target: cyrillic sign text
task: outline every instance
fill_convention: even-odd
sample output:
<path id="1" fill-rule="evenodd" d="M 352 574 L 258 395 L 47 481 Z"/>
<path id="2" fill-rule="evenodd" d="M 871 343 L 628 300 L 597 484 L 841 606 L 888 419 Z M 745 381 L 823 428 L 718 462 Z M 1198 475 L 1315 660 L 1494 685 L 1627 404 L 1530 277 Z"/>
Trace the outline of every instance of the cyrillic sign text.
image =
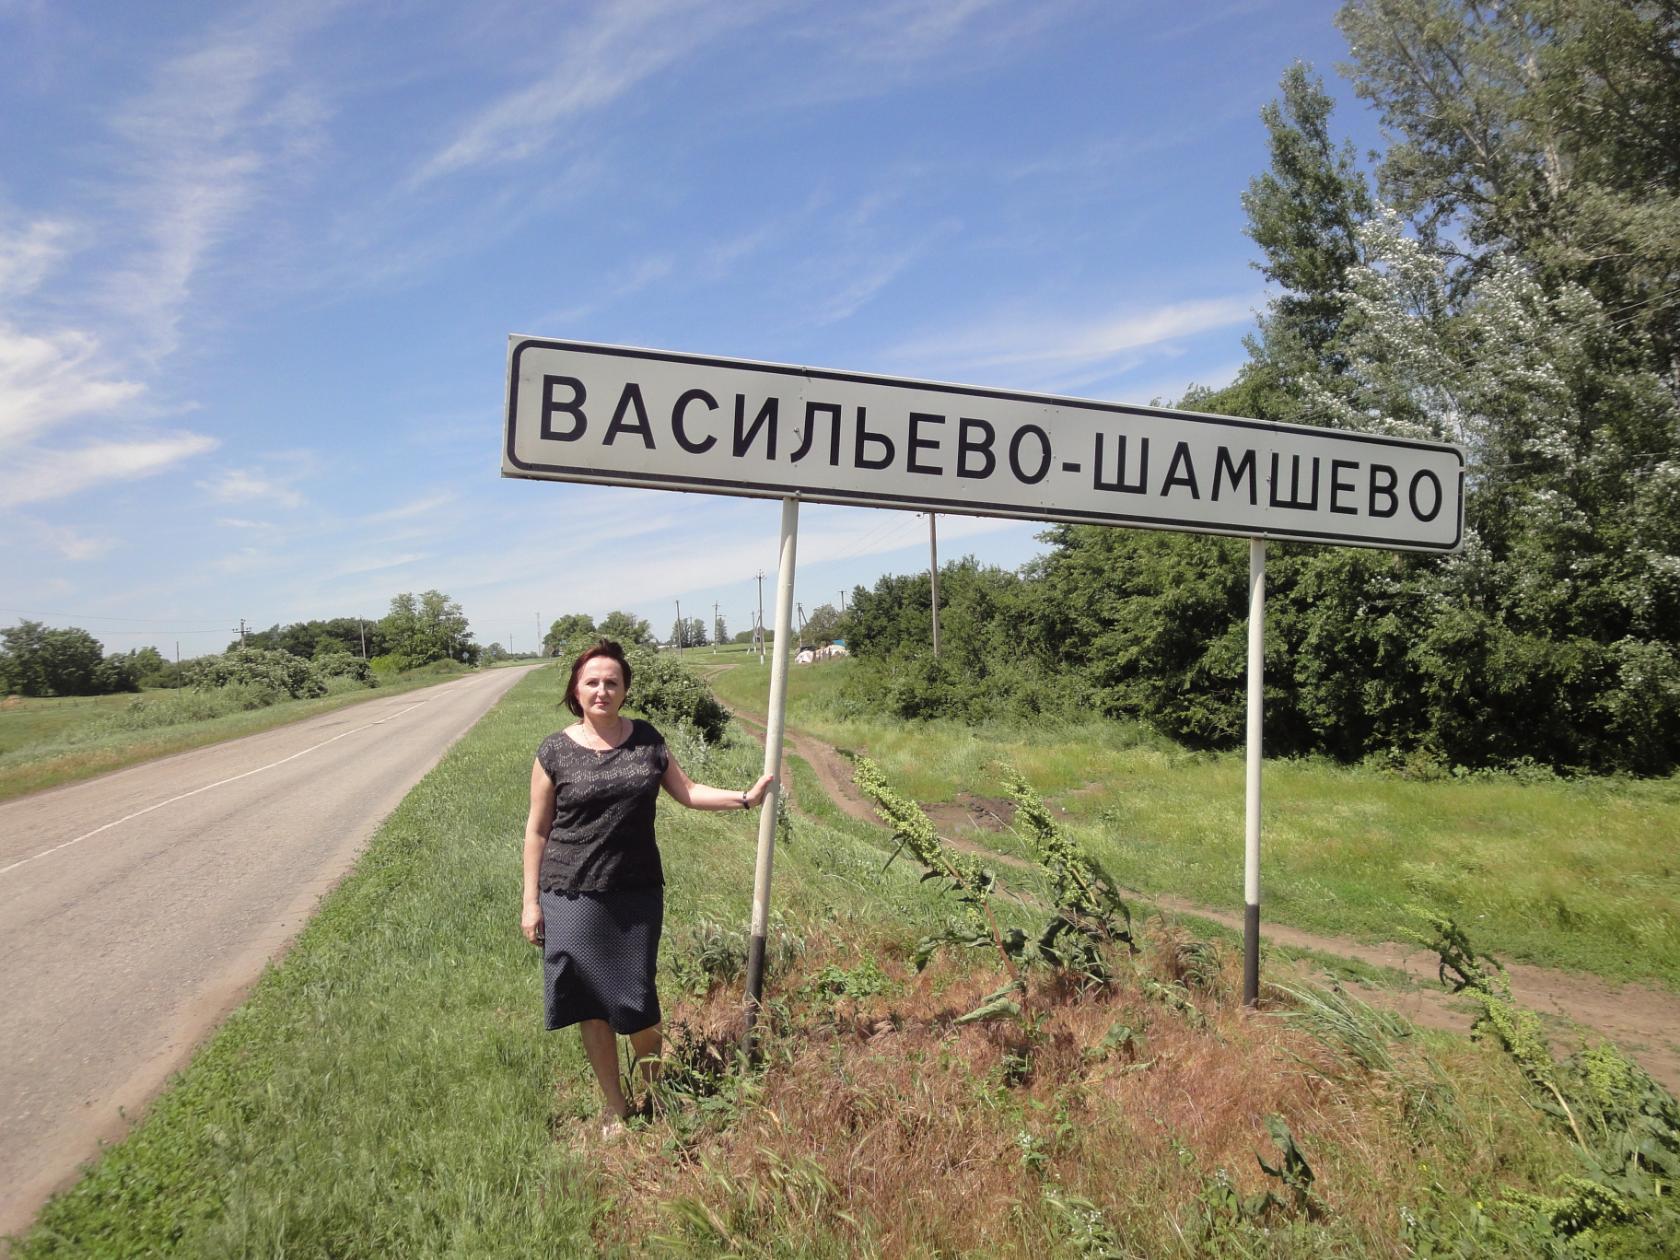
<path id="1" fill-rule="evenodd" d="M 1461 537 L 1463 456 L 1450 445 L 1161 409 L 618 347 L 511 337 L 503 475 L 915 509 L 1434 551 L 1455 550 Z"/>

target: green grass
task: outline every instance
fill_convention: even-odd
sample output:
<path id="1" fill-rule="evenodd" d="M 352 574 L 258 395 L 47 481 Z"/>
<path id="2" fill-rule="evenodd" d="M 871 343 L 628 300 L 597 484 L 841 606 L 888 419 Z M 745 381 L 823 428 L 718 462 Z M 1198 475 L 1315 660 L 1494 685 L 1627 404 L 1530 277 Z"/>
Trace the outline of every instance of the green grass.
<path id="1" fill-rule="evenodd" d="M 39 699 L 12 697 L 0 708 L 0 801 L 89 778 L 149 760 L 260 732 L 368 700 L 402 693 L 464 676 L 467 670 L 427 667 L 394 677 L 375 688 L 355 687 L 314 699 L 296 700 L 213 718 L 148 729 L 113 729 L 122 714 L 139 697 L 133 694 Z M 148 701 L 171 696 L 168 690 L 141 693 Z"/>
<path id="2" fill-rule="evenodd" d="M 974 950 L 944 955 L 919 978 L 903 962 L 912 943 L 946 913 L 909 860 L 882 871 L 889 845 L 879 830 L 841 816 L 797 757 L 789 770 L 802 806 L 777 846 L 774 911 L 807 954 L 771 978 L 764 1069 L 611 1150 L 576 1140 L 597 1096 L 575 1035 L 541 1032 L 539 956 L 518 936 L 518 868 L 530 759 L 542 736 L 564 721 L 552 672 L 524 679 L 436 767 L 394 813 L 291 949 L 122 1143 L 46 1211 L 13 1252 L 18 1260 L 120 1256 L 469 1257 L 692 1255 L 1075 1255 L 1080 1229 L 1107 1221 L 1142 1254 L 1165 1254 L 1204 1190 L 1229 1170 L 1246 1194 L 1256 1188 L 1259 1115 L 1283 1109 L 1312 1157 L 1333 1212 L 1325 1224 L 1220 1225 L 1207 1254 L 1396 1256 L 1397 1203 L 1458 1215 L 1508 1183 L 1541 1188 L 1572 1164 L 1566 1148 L 1521 1097 L 1522 1080 L 1494 1049 L 1434 1038 L 1407 1060 L 1409 1075 L 1352 1094 L 1311 1076 L 1310 1045 L 1274 1020 L 1246 1017 L 1210 992 L 1195 995 L 1214 1026 L 1197 1032 L 1128 985 L 1105 997 L 1050 1000 L 1033 1082 L 1011 1084 L 1009 1029 L 949 1025 L 997 981 Z M 668 1018 L 737 1011 L 739 990 L 692 991 L 700 946 L 746 926 L 756 819 L 740 813 L 694 814 L 662 801 L 659 828 L 669 882 L 661 983 Z M 751 781 L 763 754 L 743 738 L 718 749 L 684 748 L 686 770 L 723 786 Z M 1087 1053 L 1119 1019 L 1146 1033 L 1154 1068 L 1093 1064 Z M 1006 897 L 996 903 L 1005 925 L 1038 912 Z M 1045 1191 L 1091 1199 L 1091 1212 L 1058 1207 Z"/>
<path id="3" fill-rule="evenodd" d="M 543 735 L 564 721 L 552 673 L 524 679 L 418 786 L 379 831 L 356 869 L 325 902 L 281 965 L 273 968 L 125 1142 L 107 1152 L 91 1175 L 51 1204 L 13 1253 L 17 1258 L 250 1255 L 468 1257 L 593 1254 L 590 1223 L 621 1187 L 599 1185 L 589 1159 L 562 1139 L 599 1105 L 575 1035 L 547 1036 L 541 1029 L 539 956 L 518 934 L 520 852 L 531 758 Z M 932 923 L 936 908 L 906 868 L 879 878 L 879 850 L 810 825 L 795 828 L 778 855 L 777 912 L 841 929 L 859 912 L 915 927 Z M 679 944 L 685 927 L 705 920 L 745 928 L 753 876 L 757 816 L 687 812 L 661 801 L 660 835 L 668 874 L 667 937 Z M 687 759 L 690 774 L 731 786 L 754 779 L 763 752 L 744 742 Z M 853 908 L 834 917 L 837 894 Z"/>
<path id="4" fill-rule="evenodd" d="M 1461 920 L 1482 946 L 1502 958 L 1591 972 L 1612 980 L 1649 980 L 1680 989 L 1680 778 L 1524 782 L 1503 776 L 1427 782 L 1319 761 L 1267 761 L 1263 785 L 1262 907 L 1268 920 L 1374 941 L 1395 939 L 1412 902 Z M 789 721 L 838 746 L 867 751 L 908 794 L 924 802 L 948 801 L 960 790 L 1000 796 L 995 765 L 1011 761 L 1058 808 L 1069 827 L 1124 884 L 1235 911 L 1242 903 L 1244 764 L 1241 754 L 1192 753 L 1135 726 L 1114 722 L 984 726 L 868 720 L 846 715 L 833 703 L 849 666 L 839 662 L 790 670 Z M 713 684 L 722 698 L 764 712 L 769 671 L 743 667 L 719 674 Z"/>

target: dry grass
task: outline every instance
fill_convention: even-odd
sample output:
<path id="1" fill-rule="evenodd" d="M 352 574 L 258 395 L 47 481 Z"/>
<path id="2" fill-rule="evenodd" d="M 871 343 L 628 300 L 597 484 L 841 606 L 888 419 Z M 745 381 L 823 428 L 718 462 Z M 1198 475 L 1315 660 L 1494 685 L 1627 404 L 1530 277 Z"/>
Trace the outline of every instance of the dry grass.
<path id="1" fill-rule="evenodd" d="M 1169 928 L 1153 933 L 1135 969 L 1104 991 L 1082 991 L 1041 974 L 1031 992 L 1027 1019 L 958 1026 L 955 1021 L 998 982 L 979 958 L 940 957 L 919 976 L 894 954 L 893 942 L 815 943 L 785 982 L 757 1072 L 723 1077 L 723 1093 L 704 1106 L 681 1094 L 629 1141 L 600 1151 L 602 1184 L 621 1188 L 595 1226 L 601 1246 L 701 1254 L 882 1256 L 1198 1253 L 1209 1229 L 1226 1228 L 1259 1254 L 1298 1254 L 1321 1245 L 1340 1254 L 1404 1255 L 1398 1206 L 1428 1199 L 1432 1160 L 1460 1160 L 1466 1145 L 1510 1176 L 1515 1154 L 1533 1139 L 1531 1124 L 1418 1106 L 1439 1089 L 1436 1071 L 1414 1054 L 1408 1079 L 1350 1078 L 1327 1047 L 1271 1016 L 1241 1011 L 1232 960 L 1185 959 L 1185 937 Z M 1255 1156 L 1277 1160 L 1266 1117 L 1282 1116 L 1317 1171 L 1318 1222 L 1290 1208 L 1272 1208 L 1263 1230 L 1209 1211 L 1210 1187 L 1228 1183 L 1242 1199 L 1282 1187 L 1260 1170 Z M 671 1010 L 675 1057 L 695 1059 L 698 1047 L 732 1047 L 739 1021 L 738 994 L 717 991 Z M 818 981 L 871 956 L 887 991 L 854 999 Z M 1086 1246 L 1069 1199 L 1090 1201 L 1118 1251 Z M 1471 1051 L 1478 1090 L 1504 1075 L 1499 1061 Z M 1174 1009 L 1157 995 L 1176 982 L 1201 1016 Z M 1135 1034 L 1117 1045 L 1109 1033 L 1122 1025 Z"/>

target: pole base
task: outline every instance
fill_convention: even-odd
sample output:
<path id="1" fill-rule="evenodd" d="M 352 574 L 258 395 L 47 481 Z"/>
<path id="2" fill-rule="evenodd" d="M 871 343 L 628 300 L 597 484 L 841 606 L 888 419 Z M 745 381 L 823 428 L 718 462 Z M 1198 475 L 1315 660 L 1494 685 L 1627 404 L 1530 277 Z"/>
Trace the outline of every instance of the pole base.
<path id="1" fill-rule="evenodd" d="M 747 993 L 741 1051 L 750 1059 L 754 1052 L 754 1035 L 756 1020 L 762 1001 L 766 940 L 765 935 L 754 933 L 749 942 L 746 985 Z"/>
<path id="2" fill-rule="evenodd" d="M 1260 922 L 1260 907 L 1256 904 L 1246 904 L 1245 908 L 1243 948 L 1243 1004 L 1248 1007 L 1256 1006 L 1258 999 Z"/>

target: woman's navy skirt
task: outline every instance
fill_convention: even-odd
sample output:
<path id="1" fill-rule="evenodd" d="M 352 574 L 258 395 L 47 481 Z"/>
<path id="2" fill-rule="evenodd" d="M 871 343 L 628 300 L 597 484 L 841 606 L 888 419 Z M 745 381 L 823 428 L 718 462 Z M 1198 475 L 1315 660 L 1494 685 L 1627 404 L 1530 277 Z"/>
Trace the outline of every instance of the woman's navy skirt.
<path id="1" fill-rule="evenodd" d="M 654 980 L 663 914 L 663 888 L 657 887 L 602 893 L 541 892 L 540 901 L 544 922 L 544 983 L 546 1026 L 551 1031 L 590 1019 L 605 1019 L 618 1034 L 632 1034 L 662 1021 Z"/>

